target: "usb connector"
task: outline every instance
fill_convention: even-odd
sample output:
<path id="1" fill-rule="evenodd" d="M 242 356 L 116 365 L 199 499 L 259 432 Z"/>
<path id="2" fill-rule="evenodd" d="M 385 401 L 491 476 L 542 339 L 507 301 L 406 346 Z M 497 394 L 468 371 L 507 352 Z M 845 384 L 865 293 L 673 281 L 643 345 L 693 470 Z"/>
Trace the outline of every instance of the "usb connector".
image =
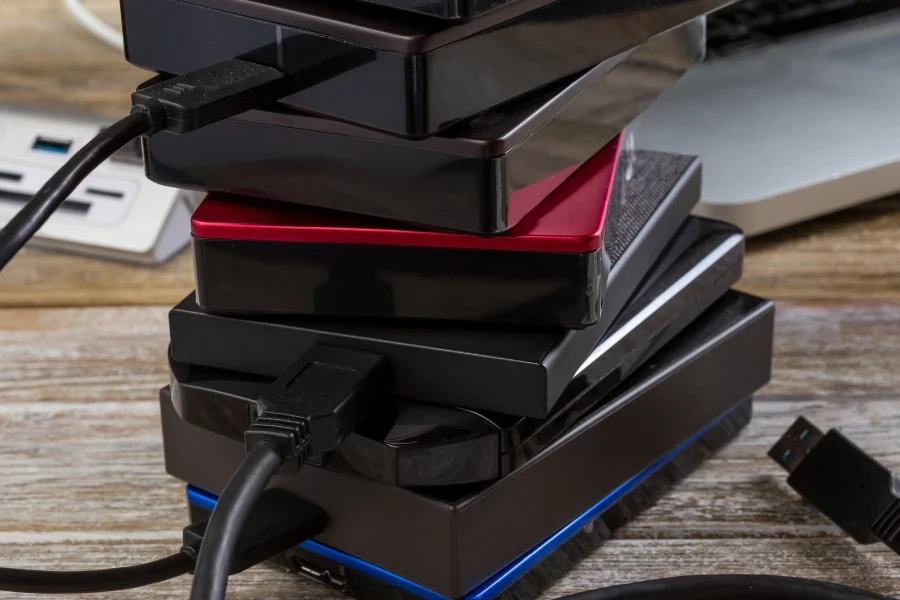
<path id="1" fill-rule="evenodd" d="M 387 360 L 378 355 L 333 347 L 316 346 L 278 378 L 257 400 L 258 417 L 245 434 L 245 444 L 249 454 L 260 444 L 268 441 L 279 449 L 284 458 L 281 473 L 293 474 L 299 471 L 312 455 L 318 455 L 335 450 L 354 429 L 386 390 L 388 379 Z"/>
<path id="2" fill-rule="evenodd" d="M 292 78 L 275 68 L 238 59 L 230 59 L 181 76 L 167 78 L 158 76 L 143 84 L 132 95 L 133 113 L 146 114 L 151 120 L 150 135 L 164 130 L 180 134 L 188 133 L 204 126 L 274 102 L 296 91 L 296 84 Z"/>
<path id="3" fill-rule="evenodd" d="M 245 434 L 247 458 L 226 486 L 210 518 L 205 540 L 199 554 L 190 599 L 195 600 L 224 600 L 234 551 L 239 542 L 238 536 L 254 502 L 276 474 L 291 475 L 298 473 L 308 460 L 311 453 L 327 452 L 337 448 L 388 389 L 389 373 L 387 360 L 379 355 L 332 347 L 314 346 L 263 393 L 257 401 L 258 417 Z"/>
<path id="4" fill-rule="evenodd" d="M 803 417 L 799 417 L 767 454 L 790 473 L 793 473 L 796 468 L 825 435 L 810 422 Z"/>
<path id="5" fill-rule="evenodd" d="M 801 417 L 790 427 L 769 452 L 769 456 L 789 472 L 788 484 L 822 513 L 862 545 L 880 541 L 900 554 L 900 486 L 896 477 L 890 470 L 869 455 L 837 430 L 833 429 L 824 434 L 806 419 Z"/>

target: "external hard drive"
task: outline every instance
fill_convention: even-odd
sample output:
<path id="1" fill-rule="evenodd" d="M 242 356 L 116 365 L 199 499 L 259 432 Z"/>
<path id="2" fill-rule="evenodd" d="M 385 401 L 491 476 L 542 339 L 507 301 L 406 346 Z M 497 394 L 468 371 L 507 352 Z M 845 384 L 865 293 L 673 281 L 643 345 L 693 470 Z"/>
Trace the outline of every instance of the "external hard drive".
<path id="1" fill-rule="evenodd" d="M 198 304 L 209 313 L 243 315 L 298 315 L 344 317 L 455 320 L 579 328 L 595 324 L 599 318 L 611 260 L 604 244 L 609 207 L 621 207 L 610 196 L 623 191 L 624 184 L 615 185 L 619 144 L 618 138 L 580 168 L 543 203 L 506 234 L 489 238 L 464 234 L 428 232 L 275 203 L 249 203 L 239 199 L 208 197 L 191 218 Z"/>
<path id="2" fill-rule="evenodd" d="M 691 473 L 708 457 L 736 437 L 752 416 L 752 399 L 747 399 L 703 430 L 689 443 L 682 444 L 673 452 L 640 473 L 559 530 L 541 544 L 464 596 L 468 600 L 496 598 L 506 600 L 532 600 L 565 575 L 612 536 L 614 532 L 651 507 L 667 492 Z M 415 600 L 421 598 L 439 599 L 420 587 L 409 585 L 401 579 L 377 578 L 375 570 L 328 552 L 323 544 L 313 549 L 299 547 L 274 558 L 273 563 L 314 582 L 340 591 L 359 600 Z M 213 497 L 196 488 L 189 487 L 188 494 L 192 518 L 203 518 Z"/>
<path id="3" fill-rule="evenodd" d="M 464 596 L 466 600 L 486 600 L 494 598 L 509 600 L 530 600 L 537 597 L 554 582 L 563 577 L 596 549 L 612 537 L 613 533 L 654 505 L 664 494 L 690 474 L 707 458 L 733 439 L 750 420 L 752 412 L 752 399 L 747 399 L 723 417 L 715 422 L 692 442 L 681 446 L 671 456 L 659 461 L 606 497 L 553 534 L 541 544 Z M 273 564 L 314 582 L 360 600 L 442 600 L 447 598 L 402 577 L 325 545 L 311 541 L 271 559 Z M 215 496 L 189 485 L 187 493 L 192 521 L 200 521 L 208 517 L 216 502 Z"/>
<path id="4" fill-rule="evenodd" d="M 533 11 L 526 11 L 529 2 L 515 2 L 469 21 L 452 23 L 358 3 L 312 0 L 290 3 L 279 0 L 121 0 L 127 57 L 132 64 L 161 73 L 180 75 L 239 56 L 296 75 L 304 88 L 280 102 L 287 107 L 408 137 L 427 137 L 484 111 L 591 68 L 606 59 L 729 3 L 725 0 L 651 0 L 637 4 L 597 2 L 593 0 L 560 0 Z"/>
<path id="5" fill-rule="evenodd" d="M 605 245 L 613 265 L 607 284 L 604 310 L 599 323 L 581 330 L 541 330 L 519 327 L 474 327 L 465 324 L 397 323 L 361 320 L 283 317 L 238 318 L 207 314 L 190 295 L 170 312 L 171 353 L 178 362 L 260 375 L 277 377 L 316 342 L 380 353 L 388 359 L 394 376 L 394 394 L 417 400 L 544 419 L 570 381 L 661 254 L 699 197 L 700 162 L 690 157 L 640 153 L 632 179 L 616 200 L 622 204 Z"/>
<path id="6" fill-rule="evenodd" d="M 546 419 L 531 419 L 419 402 L 396 397 L 388 399 L 330 456 L 317 458 L 315 463 L 333 470 L 356 473 L 389 484 L 416 487 L 466 484 L 494 480 L 525 464 L 588 413 L 602 404 L 608 392 L 655 354 L 661 348 L 722 296 L 739 279 L 741 263 L 732 250 L 742 246 L 742 234 L 730 225 L 691 217 L 670 246 L 674 255 L 683 246 L 688 246 L 679 256 L 668 256 L 655 267 L 613 326 L 582 365 Z M 170 358 L 172 399 L 177 412 L 186 422 L 239 441 L 256 416 L 256 400 L 274 379 L 175 362 Z"/>
<path id="7" fill-rule="evenodd" d="M 302 544 L 302 549 L 337 561 L 407 591 L 428 598 L 493 597 L 641 483 L 724 418 L 770 379 L 774 306 L 768 301 L 731 291 L 620 386 L 610 398 L 520 468 L 497 481 L 481 485 L 415 489 L 383 484 L 360 476 L 311 467 L 294 476 L 276 478 L 274 483 L 324 508 L 332 525 L 318 539 Z M 212 494 L 220 493 L 246 455 L 244 444 L 185 423 L 165 395 L 162 401 L 164 446 L 168 473 Z M 192 500 L 211 508 L 212 498 L 195 490 Z"/>
<path id="8" fill-rule="evenodd" d="M 431 227 L 490 235 L 513 227 L 584 162 L 603 147 L 702 57 L 705 46 L 702 18 L 652 38 L 644 44 L 607 59 L 591 69 L 541 91 L 457 125 L 441 135 L 417 141 L 403 139 L 324 118 L 315 117 L 287 109 L 255 111 L 207 127 L 187 135 L 161 133 L 145 140 L 146 171 L 150 179 L 168 185 L 303 204 Z"/>

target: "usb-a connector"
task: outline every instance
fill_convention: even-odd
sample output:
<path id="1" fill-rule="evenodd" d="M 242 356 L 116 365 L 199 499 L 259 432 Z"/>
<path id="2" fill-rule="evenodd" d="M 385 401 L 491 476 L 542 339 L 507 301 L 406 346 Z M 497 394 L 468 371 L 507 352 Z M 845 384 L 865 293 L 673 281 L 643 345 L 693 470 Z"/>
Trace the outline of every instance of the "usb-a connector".
<path id="1" fill-rule="evenodd" d="M 900 486 L 896 477 L 890 470 L 869 455 L 837 430 L 833 429 L 824 434 L 809 421 L 801 417 L 790 427 L 769 452 L 769 456 L 789 472 L 788 484 L 806 500 L 861 544 L 868 544 L 881 541 L 900 554 Z"/>
<path id="2" fill-rule="evenodd" d="M 767 454 L 791 474 L 796 468 L 824 436 L 822 432 L 810 422 L 803 417 L 799 417 Z"/>

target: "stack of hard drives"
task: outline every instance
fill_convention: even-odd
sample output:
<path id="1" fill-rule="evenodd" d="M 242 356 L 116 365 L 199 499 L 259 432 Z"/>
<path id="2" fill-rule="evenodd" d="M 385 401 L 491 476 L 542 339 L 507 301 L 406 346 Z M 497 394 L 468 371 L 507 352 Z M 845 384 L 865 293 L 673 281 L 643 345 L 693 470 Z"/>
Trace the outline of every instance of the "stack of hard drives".
<path id="1" fill-rule="evenodd" d="M 171 311 L 171 385 L 161 395 L 167 469 L 185 482 L 194 518 L 207 513 L 245 455 L 243 436 L 257 416 L 256 399 L 313 346 L 360 350 L 387 358 L 391 388 L 336 451 L 314 457 L 298 475 L 277 478 L 274 483 L 325 508 L 331 523 L 324 534 L 278 559 L 283 566 L 360 598 L 451 598 L 533 597 L 739 431 L 751 418 L 751 397 L 770 377 L 773 318 L 772 303 L 730 289 L 741 275 L 744 235 L 731 225 L 689 216 L 699 198 L 701 169 L 697 158 L 642 150 L 627 125 L 704 55 L 705 14 L 727 0 L 649 0 L 636 3 L 571 0 L 122 0 L 129 60 L 164 74 L 179 74 L 238 55 L 305 75 L 309 85 L 280 103 L 182 136 L 159 134 L 144 143 L 149 177 L 160 182 L 213 191 L 192 217 L 197 290 Z"/>

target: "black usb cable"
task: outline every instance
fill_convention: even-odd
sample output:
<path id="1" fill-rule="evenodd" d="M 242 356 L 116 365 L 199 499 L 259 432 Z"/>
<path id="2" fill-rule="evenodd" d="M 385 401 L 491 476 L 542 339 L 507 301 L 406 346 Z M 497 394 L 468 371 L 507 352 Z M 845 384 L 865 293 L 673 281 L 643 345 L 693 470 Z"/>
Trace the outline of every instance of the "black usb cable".
<path id="1" fill-rule="evenodd" d="M 191 599 L 224 598 L 233 559 L 244 535 L 244 526 L 272 477 L 277 473 L 295 474 L 303 467 L 311 453 L 319 454 L 334 450 L 355 427 L 389 376 L 384 358 L 360 352 L 315 347 L 274 384 L 269 394 L 259 400 L 259 417 L 246 436 L 248 458 L 228 484 L 210 518 L 204 542 L 159 561 L 127 568 L 85 572 L 59 572 L 0 569 L 0 590 L 38 593 L 108 591 L 150 584 L 183 574 L 196 566 Z M 93 170 L 132 140 L 165 131 L 182 135 L 230 117 L 277 101 L 298 90 L 298 79 L 276 69 L 239 59 L 232 59 L 185 75 L 169 78 L 159 76 L 142 85 L 132 96 L 132 114 L 102 131 L 63 166 L 0 232 L 0 271 Z M 259 557 L 260 563 L 278 552 Z"/>
<path id="2" fill-rule="evenodd" d="M 214 508 L 196 566 L 190 600 L 224 600 L 232 556 L 246 517 L 258 497 L 276 474 L 294 475 L 305 465 L 310 455 L 319 455 L 335 450 L 356 427 L 387 389 L 389 371 L 386 359 L 378 355 L 331 347 L 316 346 L 275 381 L 257 401 L 258 417 L 244 436 L 248 457 L 229 482 Z"/>
<path id="3" fill-rule="evenodd" d="M 0 232 L 0 271 L 4 267 L 92 171 L 131 141 L 143 135 L 151 136 L 162 131 L 184 134 L 229 117 L 275 102 L 295 91 L 297 85 L 294 79 L 273 68 L 238 59 L 232 59 L 185 75 L 168 79 L 156 77 L 132 96 L 133 109 L 130 115 L 105 129 L 68 161 L 9 222 Z"/>
<path id="4" fill-rule="evenodd" d="M 799 417 L 769 451 L 769 456 L 789 472 L 788 484 L 806 500 L 861 544 L 883 543 L 900 554 L 900 483 L 892 472 L 834 428 L 825 434 L 805 418 Z M 890 600 L 889 596 L 831 583 L 807 579 L 758 575 L 703 575 L 648 581 L 593 590 L 569 596 L 559 600 L 884 600 Z"/>

